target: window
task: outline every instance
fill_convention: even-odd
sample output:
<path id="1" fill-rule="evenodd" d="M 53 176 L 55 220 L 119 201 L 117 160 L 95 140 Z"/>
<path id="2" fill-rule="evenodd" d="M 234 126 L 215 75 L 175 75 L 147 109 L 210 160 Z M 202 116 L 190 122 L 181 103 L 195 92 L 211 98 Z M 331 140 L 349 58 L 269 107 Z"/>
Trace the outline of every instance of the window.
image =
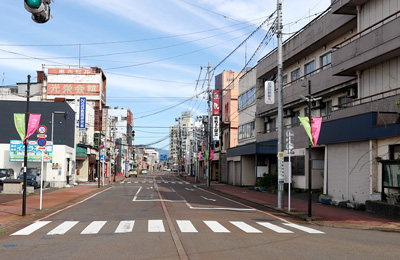
<path id="1" fill-rule="evenodd" d="M 300 121 L 298 117 L 300 116 L 300 111 L 294 111 L 294 115 L 295 116 L 291 117 L 291 121 L 292 127 L 294 127 L 300 125 Z"/>
<path id="2" fill-rule="evenodd" d="M 294 70 L 291 72 L 291 81 L 295 81 L 296 79 L 300 78 L 300 68 L 298 68 Z"/>
<path id="3" fill-rule="evenodd" d="M 313 61 L 310 62 L 304 65 L 304 73 L 306 76 L 306 78 L 309 77 L 315 73 L 310 73 L 313 72 L 315 69 L 315 62 Z"/>
<path id="4" fill-rule="evenodd" d="M 351 101 L 354 99 L 347 96 L 341 96 L 343 97 L 339 97 L 338 102 L 340 104 L 346 103 Z M 348 107 L 352 104 L 348 104 L 340 106 L 340 108 L 343 108 Z"/>
<path id="5" fill-rule="evenodd" d="M 320 113 L 322 117 L 325 116 L 330 115 L 332 111 L 332 102 L 333 101 L 329 100 L 325 102 L 324 101 L 322 108 L 320 109 Z"/>
<path id="6" fill-rule="evenodd" d="M 322 68 L 323 66 L 323 70 L 324 70 L 331 67 L 331 52 L 325 54 L 321 56 L 320 57 L 320 62 Z"/>
<path id="7" fill-rule="evenodd" d="M 283 74 L 283 78 L 282 82 L 284 83 L 282 83 L 284 87 L 288 82 L 288 76 L 286 73 L 284 76 Z"/>
<path id="8" fill-rule="evenodd" d="M 239 125 L 238 134 L 239 140 L 240 140 L 253 137 L 254 135 L 254 130 L 255 126 L 254 121 L 240 126 Z"/>
<path id="9" fill-rule="evenodd" d="M 304 176 L 305 174 L 305 156 L 293 156 L 291 157 L 292 171 L 292 176 Z M 284 161 L 288 161 L 288 157 L 286 157 L 285 156 Z"/>
<path id="10" fill-rule="evenodd" d="M 273 132 L 277 131 L 276 126 L 276 118 L 270 118 L 270 120 L 268 124 L 269 128 L 269 132 Z"/>
<path id="11" fill-rule="evenodd" d="M 238 106 L 238 110 L 240 110 L 249 106 L 255 102 L 255 88 L 252 88 L 239 96 L 238 100 L 239 104 Z"/>

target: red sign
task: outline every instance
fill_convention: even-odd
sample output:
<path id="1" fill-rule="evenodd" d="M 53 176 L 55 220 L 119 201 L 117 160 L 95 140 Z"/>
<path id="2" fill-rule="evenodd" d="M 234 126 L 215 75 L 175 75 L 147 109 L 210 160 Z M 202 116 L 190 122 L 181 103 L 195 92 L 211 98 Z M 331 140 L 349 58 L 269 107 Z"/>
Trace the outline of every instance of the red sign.
<path id="1" fill-rule="evenodd" d="M 42 138 L 40 138 L 37 140 L 37 144 L 41 147 L 44 147 L 46 144 L 46 139 Z"/>
<path id="2" fill-rule="evenodd" d="M 48 74 L 66 74 L 83 75 L 87 75 L 91 74 L 92 75 L 97 74 L 93 72 L 92 69 L 80 69 L 62 68 L 49 68 L 48 70 Z"/>
<path id="3" fill-rule="evenodd" d="M 218 90 L 213 90 L 213 115 L 220 115 L 220 91 Z"/>
<path id="4" fill-rule="evenodd" d="M 75 83 L 48 83 L 47 90 L 47 94 L 50 95 L 99 95 L 99 84 L 95 84 Z"/>

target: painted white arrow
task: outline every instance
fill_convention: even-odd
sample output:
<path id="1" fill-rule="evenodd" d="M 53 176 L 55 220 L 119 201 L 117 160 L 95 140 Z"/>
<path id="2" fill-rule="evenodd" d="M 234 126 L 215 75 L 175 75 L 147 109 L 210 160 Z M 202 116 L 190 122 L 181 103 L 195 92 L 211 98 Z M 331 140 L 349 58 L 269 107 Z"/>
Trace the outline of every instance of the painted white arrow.
<path id="1" fill-rule="evenodd" d="M 213 199 L 210 199 L 203 196 L 201 196 L 202 198 L 206 200 L 213 201 L 215 202 L 217 200 Z"/>
<path id="2" fill-rule="evenodd" d="M 185 188 L 185 189 L 190 191 L 194 191 L 194 189 Z"/>

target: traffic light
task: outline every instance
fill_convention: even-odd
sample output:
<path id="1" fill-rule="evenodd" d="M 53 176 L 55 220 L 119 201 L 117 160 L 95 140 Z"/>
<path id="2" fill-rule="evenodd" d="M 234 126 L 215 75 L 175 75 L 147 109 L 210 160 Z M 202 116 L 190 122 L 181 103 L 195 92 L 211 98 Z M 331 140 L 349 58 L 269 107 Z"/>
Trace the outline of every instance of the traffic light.
<path id="1" fill-rule="evenodd" d="M 36 22 L 37 23 L 46 23 L 50 18 L 50 4 L 51 0 L 24 0 L 24 5 L 26 10 L 32 13 L 32 20 Z"/>
<path id="2" fill-rule="evenodd" d="M 135 132 L 136 131 L 132 130 L 132 140 L 135 140 Z"/>

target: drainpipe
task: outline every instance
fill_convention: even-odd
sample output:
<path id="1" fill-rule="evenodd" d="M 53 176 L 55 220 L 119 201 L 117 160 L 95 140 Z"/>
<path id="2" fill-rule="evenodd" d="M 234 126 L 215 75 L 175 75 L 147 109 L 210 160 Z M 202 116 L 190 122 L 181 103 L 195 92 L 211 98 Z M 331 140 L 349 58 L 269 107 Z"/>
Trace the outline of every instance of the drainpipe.
<path id="1" fill-rule="evenodd" d="M 361 13 L 361 6 L 357 5 L 359 6 L 356 6 L 357 14 L 357 33 L 361 31 L 361 15 L 360 17 Z"/>
<path id="2" fill-rule="evenodd" d="M 361 98 L 361 71 L 357 70 L 356 72 L 357 78 L 357 98 Z"/>

